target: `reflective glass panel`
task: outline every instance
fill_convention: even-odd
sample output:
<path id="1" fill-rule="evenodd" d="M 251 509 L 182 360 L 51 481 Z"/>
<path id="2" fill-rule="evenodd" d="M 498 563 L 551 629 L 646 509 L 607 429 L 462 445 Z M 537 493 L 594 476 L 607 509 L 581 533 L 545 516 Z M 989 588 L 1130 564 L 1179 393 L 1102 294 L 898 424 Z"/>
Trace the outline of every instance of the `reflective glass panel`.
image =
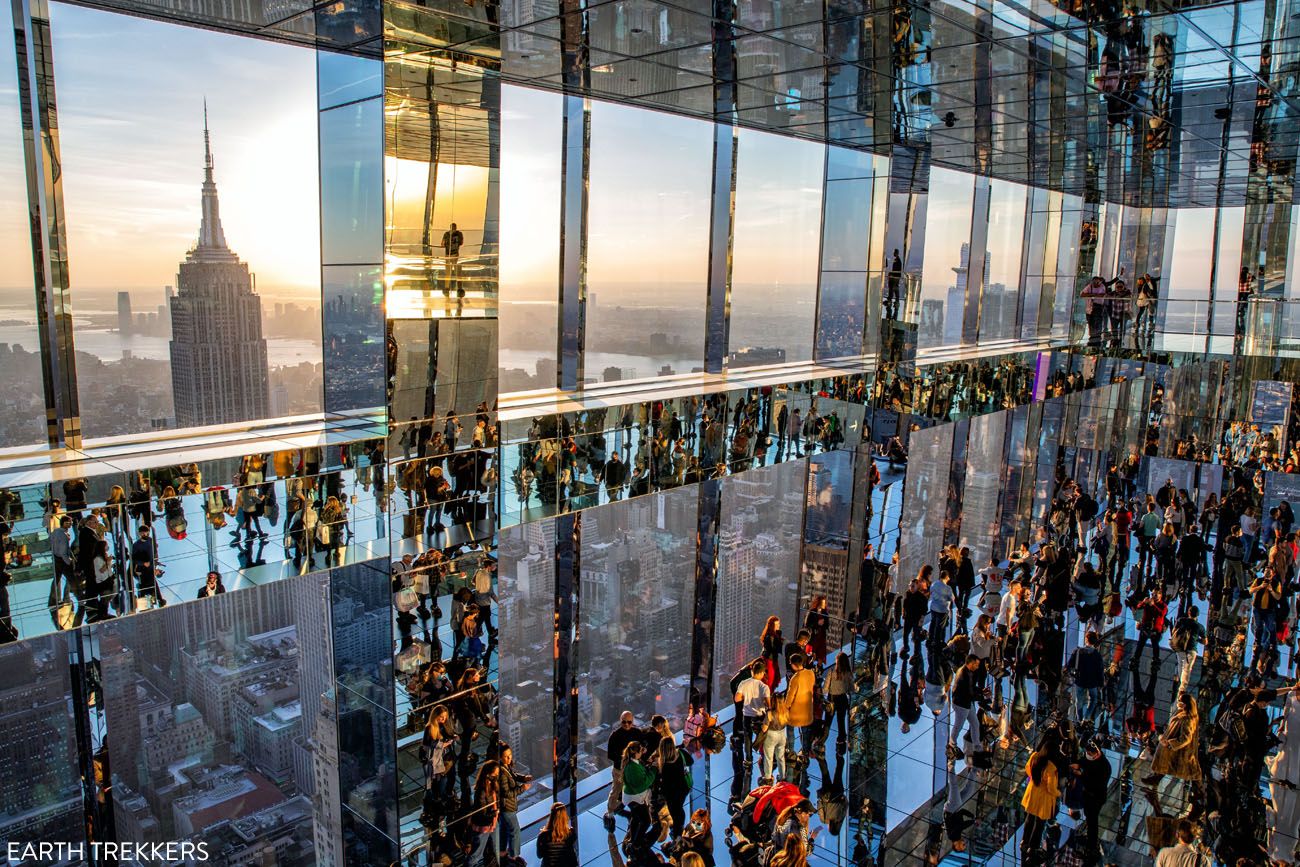
<path id="1" fill-rule="evenodd" d="M 1024 186 L 993 180 L 990 187 L 986 267 L 987 281 L 981 301 L 979 335 L 981 340 L 1007 339 L 1015 336 L 1016 307 L 1021 287 L 1021 261 L 1025 238 L 1025 216 L 1028 191 Z"/>
<path id="2" fill-rule="evenodd" d="M 76 281 L 75 326 L 83 431 L 90 437 L 269 417 L 275 392 L 288 394 L 286 409 L 318 410 L 320 346 L 320 242 L 315 53 L 306 48 L 51 3 L 70 267 Z"/>
<path id="3" fill-rule="evenodd" d="M 588 378 L 604 381 L 616 369 L 623 380 L 686 372 L 702 368 L 711 184 L 712 127 L 701 121 L 596 101 L 591 108 L 589 232 L 587 267 L 586 334 L 586 370 Z"/>
<path id="4" fill-rule="evenodd" d="M 966 293 L 966 267 L 969 257 L 969 244 L 974 177 L 970 175 L 936 167 L 931 170 L 925 237 L 924 262 L 921 285 L 921 304 L 918 349 L 960 343 Z"/>
<path id="5" fill-rule="evenodd" d="M 739 135 L 733 251 L 731 307 L 728 366 L 736 367 L 810 360 L 815 312 L 824 147 L 802 140 L 742 129 Z"/>
<path id="6" fill-rule="evenodd" d="M 761 654 L 760 637 L 767 617 L 777 615 L 787 635 L 796 633 L 796 592 L 799 580 L 799 548 L 803 530 L 803 506 L 808 463 L 799 459 L 723 480 L 715 623 L 714 674 L 714 707 L 725 707 L 733 703 L 729 683 L 734 674 Z"/>
<path id="7" fill-rule="evenodd" d="M 6 372 L 6 396 L 0 416 L 0 446 L 40 443 L 45 441 L 45 406 L 33 280 L 31 236 L 13 39 L 0 39 L 0 216 L 0 320 L 0 368 Z"/>
<path id="8" fill-rule="evenodd" d="M 382 235 L 383 203 L 381 198 L 382 182 L 382 102 L 377 98 L 330 109 L 320 113 L 321 161 L 321 209 L 324 216 L 321 239 L 322 261 L 326 264 L 361 264 L 382 262 Z"/>
<path id="9" fill-rule="evenodd" d="M 654 714 L 667 716 L 674 734 L 685 719 L 688 698 L 699 490 L 691 486 L 674 491 L 617 503 L 584 512 L 582 521 L 580 614 L 581 618 L 578 682 L 579 724 L 578 780 L 610 766 L 605 746 L 623 710 L 631 710 L 640 726 L 647 728 Z"/>
<path id="10" fill-rule="evenodd" d="M 555 93 L 503 85 L 501 133 L 501 207 L 500 342 L 500 388 L 504 393 L 556 387 L 557 320 L 559 267 L 562 98 Z"/>
<path id="11" fill-rule="evenodd" d="M 503 529 L 500 535 L 498 592 L 500 599 L 499 629 L 502 652 L 500 659 L 500 729 L 503 740 L 512 745 L 520 771 L 531 774 L 538 780 L 530 790 L 520 794 L 520 811 L 550 798 L 555 746 L 553 737 L 554 699 L 555 521 L 548 519 Z"/>

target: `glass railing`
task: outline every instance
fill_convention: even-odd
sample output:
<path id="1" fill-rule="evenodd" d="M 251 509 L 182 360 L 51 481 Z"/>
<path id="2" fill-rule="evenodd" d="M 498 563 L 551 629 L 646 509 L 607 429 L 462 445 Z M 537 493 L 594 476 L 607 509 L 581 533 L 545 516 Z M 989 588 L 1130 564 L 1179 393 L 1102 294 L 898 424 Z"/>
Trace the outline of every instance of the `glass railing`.
<path id="1" fill-rule="evenodd" d="M 1101 296 L 1090 305 L 1087 298 L 1076 298 L 1074 342 L 1087 347 L 1124 351 L 1203 352 L 1263 354 L 1300 350 L 1300 301 L 1270 296 L 1252 295 L 1240 303 L 1236 297 L 1217 299 L 1161 299 L 1153 306 L 1139 309 L 1131 298 L 1117 299 L 1121 305 L 1117 310 L 1112 296 Z"/>
<path id="2" fill-rule="evenodd" d="M 22 639 L 214 594 L 272 582 L 295 575 L 387 555 L 390 485 L 378 441 L 336 447 L 261 454 L 199 465 L 194 463 L 45 484 L 0 488 L 0 538 L 4 559 L 0 582 L 0 640 Z M 229 472 L 216 478 L 221 463 Z M 218 575 L 209 589 L 209 573 Z"/>

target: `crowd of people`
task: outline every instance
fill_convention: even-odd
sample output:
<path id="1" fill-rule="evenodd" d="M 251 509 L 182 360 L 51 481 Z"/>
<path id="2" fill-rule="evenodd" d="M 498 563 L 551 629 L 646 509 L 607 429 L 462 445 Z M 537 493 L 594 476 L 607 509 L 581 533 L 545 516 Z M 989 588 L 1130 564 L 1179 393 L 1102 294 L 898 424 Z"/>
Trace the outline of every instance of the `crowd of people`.
<path id="1" fill-rule="evenodd" d="M 1262 489 L 1248 484 L 1197 499 L 1168 479 L 1147 494 L 1138 494 L 1136 463 L 1112 466 L 1094 488 L 1058 474 L 1046 523 L 1005 560 L 976 566 L 968 549 L 949 546 L 911 578 L 889 571 L 888 635 L 901 623 L 898 677 L 890 704 L 906 732 L 929 709 L 937 721 L 946 712 L 948 776 L 964 761 L 970 781 L 988 783 L 1000 751 L 1009 761 L 1016 750 L 1027 751 L 1020 854 L 1027 865 L 1070 856 L 1078 863 L 1100 863 L 1100 816 L 1118 780 L 1124 782 L 1117 821 L 1107 823 L 1120 843 L 1137 833 L 1130 829 L 1133 786 L 1149 804 L 1145 833 L 1150 850 L 1197 851 L 1205 860 L 1193 862 L 1162 854 L 1156 863 L 1207 863 L 1211 853 L 1224 864 L 1296 864 L 1300 775 L 1300 688 L 1296 687 L 1295 609 L 1297 534 L 1289 502 L 1266 503 Z M 944 833 L 952 847 L 962 850 L 976 815 L 950 791 L 944 818 Z M 1258 795 L 1262 782 L 1271 789 L 1268 803 Z M 888 653 L 872 657 L 889 666 Z"/>
<path id="2" fill-rule="evenodd" d="M 737 394 L 714 394 L 674 401 L 631 404 L 615 409 L 616 418 L 603 408 L 589 409 L 576 418 L 565 415 L 536 417 L 517 448 L 517 459 L 510 475 L 518 511 L 540 504 L 566 511 L 641 495 L 836 448 L 845 441 L 845 421 L 840 407 L 820 408 L 815 397 L 803 410 L 788 400 L 777 403 L 770 387 Z"/>
<path id="3" fill-rule="evenodd" d="M 1138 277 L 1133 288 L 1128 285 L 1121 267 L 1119 274 L 1110 280 L 1094 275 L 1084 286 L 1080 294 L 1088 330 L 1087 346 L 1098 349 L 1123 349 L 1129 340 L 1133 349 L 1151 348 L 1159 296 L 1159 280 L 1147 272 Z M 1132 330 L 1130 339 L 1130 321 Z"/>

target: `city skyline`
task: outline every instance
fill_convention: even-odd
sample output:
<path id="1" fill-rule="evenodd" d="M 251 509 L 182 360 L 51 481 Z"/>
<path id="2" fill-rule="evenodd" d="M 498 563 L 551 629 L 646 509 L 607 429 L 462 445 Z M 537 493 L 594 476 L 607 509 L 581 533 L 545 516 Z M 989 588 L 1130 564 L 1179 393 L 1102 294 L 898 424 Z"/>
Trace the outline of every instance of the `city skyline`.
<path id="1" fill-rule="evenodd" d="M 55 3 L 51 5 L 51 30 L 56 61 L 71 283 L 75 291 L 110 293 L 176 284 L 176 264 L 194 244 L 200 206 L 192 190 L 202 171 L 203 100 L 205 95 L 221 158 L 220 181 L 228 203 L 222 216 L 230 243 L 256 268 L 259 292 L 287 299 L 319 294 L 319 194 L 314 53 L 306 49 Z M 0 231 L 0 288 L 30 285 L 30 239 L 26 232 Z M 0 175 L 5 197 L 25 203 L 25 188 Z M 16 96 L 5 93 L 3 111 L 16 113 Z"/>

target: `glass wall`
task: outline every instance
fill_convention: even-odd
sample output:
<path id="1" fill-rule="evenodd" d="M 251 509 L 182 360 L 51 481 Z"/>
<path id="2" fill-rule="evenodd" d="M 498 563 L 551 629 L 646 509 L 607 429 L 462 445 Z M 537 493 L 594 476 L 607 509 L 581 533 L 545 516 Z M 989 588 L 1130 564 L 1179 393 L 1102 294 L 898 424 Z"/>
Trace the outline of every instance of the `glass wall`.
<path id="1" fill-rule="evenodd" d="M 1171 268 L 1160 290 L 1157 309 L 1157 321 L 1164 330 L 1165 347 L 1171 349 L 1188 349 L 1194 347 L 1175 344 L 1170 342 L 1175 335 L 1204 335 L 1209 321 L 1208 305 L 1210 296 L 1214 229 L 1216 210 L 1211 208 L 1188 208 L 1171 212 L 1170 224 L 1173 231 Z M 1204 349 L 1204 341 L 1198 345 Z"/>
<path id="2" fill-rule="evenodd" d="M 562 98 L 559 94 L 503 85 L 501 133 L 501 210 L 500 339 L 500 387 L 503 393 L 556 387 L 557 285 L 559 270 L 560 215 L 558 207 L 538 207 L 538 203 L 560 201 Z"/>
<path id="3" fill-rule="evenodd" d="M 534 776 L 537 781 L 529 791 L 520 793 L 520 810 L 549 798 L 555 757 L 553 726 L 555 715 L 554 696 L 555 520 L 548 519 L 505 528 L 500 533 L 498 594 L 500 598 L 499 628 L 502 651 L 499 662 L 501 692 L 499 725 L 502 738 L 513 747 L 520 770 Z"/>
<path id="4" fill-rule="evenodd" d="M 595 381 L 638 379 L 696 371 L 703 366 L 713 127 L 706 122 L 603 102 L 593 102 L 591 112 L 586 320 L 586 376 Z"/>
<path id="5" fill-rule="evenodd" d="M 743 128 L 739 132 L 732 270 L 728 367 L 738 367 L 811 360 L 817 301 L 816 296 L 824 156 L 823 145 Z"/>
<path id="6" fill-rule="evenodd" d="M 51 8 L 70 272 L 75 283 L 74 329 L 83 431 L 89 437 L 307 413 L 321 410 L 320 247 L 315 54 L 304 48 L 55 3 Z"/>
<path id="7" fill-rule="evenodd" d="M 241 835 L 231 820 L 247 818 L 265 829 L 274 829 L 284 845 L 284 862 L 305 865 L 319 838 L 343 839 L 337 816 L 322 808 L 327 800 L 357 802 L 358 779 L 341 778 L 340 742 L 350 756 L 361 756 L 361 740 L 370 743 L 377 733 L 335 704 L 328 574 L 320 573 L 209 599 L 202 605 L 180 605 L 96 627 L 91 633 L 102 684 L 100 699 L 92 709 L 97 753 L 111 780 L 112 813 L 118 840 L 200 840 L 233 860 L 261 845 Z M 320 813 L 312 800 L 320 795 Z"/>
<path id="8" fill-rule="evenodd" d="M 1016 309 L 1021 292 L 1021 274 L 1022 254 L 1025 241 L 1025 222 L 1028 188 L 1021 185 L 994 180 L 990 184 L 987 249 L 985 264 L 987 279 L 980 305 L 979 340 L 997 340 L 1015 337 Z"/>
<path id="9" fill-rule="evenodd" d="M 75 846 L 85 840 L 86 822 L 77 747 L 76 725 L 73 715 L 80 695 L 74 694 L 70 674 L 68 641 L 62 636 L 51 636 L 0 648 L 0 784 L 0 835 L 12 845 L 59 841 Z"/>
<path id="10" fill-rule="evenodd" d="M 872 231 L 883 218 L 883 212 L 876 207 L 878 185 L 887 184 L 888 172 L 881 160 L 868 154 L 830 146 L 827 150 L 826 179 L 822 213 L 821 267 L 815 357 L 820 360 L 860 355 L 864 350 L 869 279 Z"/>
<path id="11" fill-rule="evenodd" d="M 685 721 L 689 693 L 699 492 L 695 485 L 672 491 L 591 509 L 582 515 L 578 698 L 578 780 L 609 766 L 605 746 L 623 710 L 631 710 L 640 725 L 647 726 L 653 714 L 664 715 L 675 733 Z"/>
<path id="12" fill-rule="evenodd" d="M 761 653 L 760 636 L 767 617 L 777 615 L 787 635 L 797 632 L 797 601 L 807 461 L 795 460 L 723 480 L 715 620 L 713 707 L 728 707 L 733 700 L 728 685 L 733 675 Z"/>
<path id="13" fill-rule="evenodd" d="M 961 342 L 967 291 L 967 267 L 970 257 L 971 218 L 975 176 L 937 167 L 931 168 L 922 278 L 918 349 L 955 345 Z"/>

